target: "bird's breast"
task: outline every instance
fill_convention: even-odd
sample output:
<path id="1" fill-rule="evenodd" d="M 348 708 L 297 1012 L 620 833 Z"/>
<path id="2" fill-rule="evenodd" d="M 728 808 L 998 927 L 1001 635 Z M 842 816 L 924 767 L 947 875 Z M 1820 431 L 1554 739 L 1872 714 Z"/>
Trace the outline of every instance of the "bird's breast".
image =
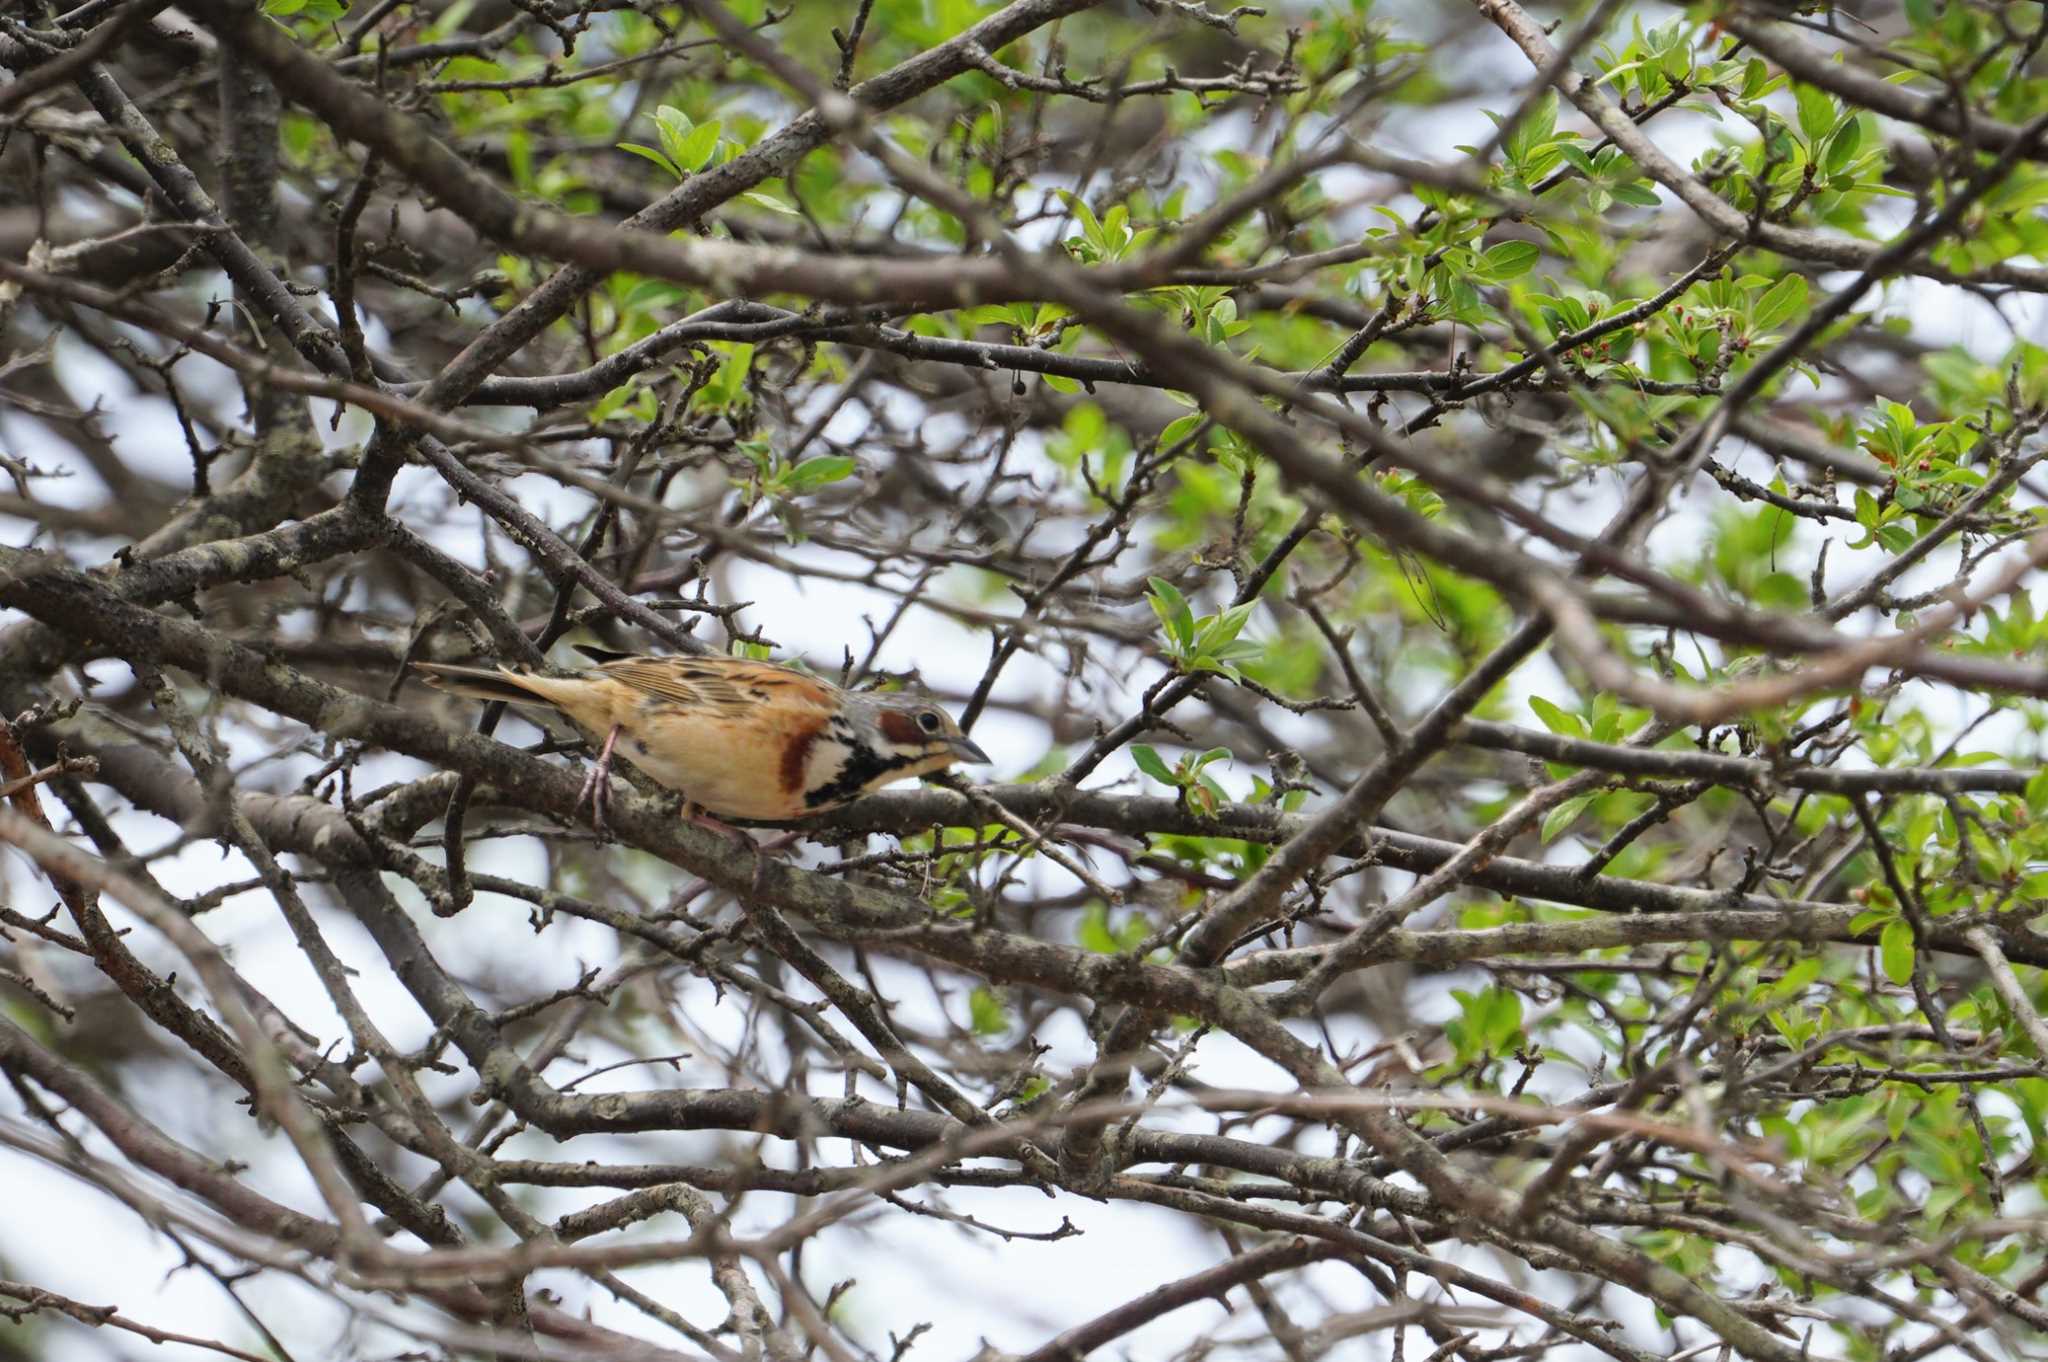
<path id="1" fill-rule="evenodd" d="M 776 821 L 797 818 L 810 810 L 789 778 L 793 763 L 801 774 L 824 723 L 823 716 L 779 713 L 772 709 L 688 706 L 655 701 L 619 717 L 621 733 L 617 751 L 641 771 L 708 812 L 723 818 Z"/>

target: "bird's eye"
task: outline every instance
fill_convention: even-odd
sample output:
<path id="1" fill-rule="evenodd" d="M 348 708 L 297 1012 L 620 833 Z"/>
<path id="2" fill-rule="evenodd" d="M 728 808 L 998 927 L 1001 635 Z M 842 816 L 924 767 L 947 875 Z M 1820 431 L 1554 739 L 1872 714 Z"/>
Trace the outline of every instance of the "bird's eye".
<path id="1" fill-rule="evenodd" d="M 925 711 L 918 714 L 916 721 L 920 729 L 927 734 L 936 734 L 940 729 L 940 716 L 934 711 Z"/>

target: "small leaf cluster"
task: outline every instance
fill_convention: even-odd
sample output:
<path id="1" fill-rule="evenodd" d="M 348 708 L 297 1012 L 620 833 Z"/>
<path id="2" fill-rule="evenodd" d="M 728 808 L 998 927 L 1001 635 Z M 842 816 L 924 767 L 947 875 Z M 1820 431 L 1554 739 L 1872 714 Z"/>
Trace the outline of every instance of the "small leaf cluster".
<path id="1" fill-rule="evenodd" d="M 1133 761 L 1148 777 L 1175 790 L 1177 802 L 1203 816 L 1213 816 L 1220 807 L 1230 802 L 1230 795 L 1204 770 L 1216 762 L 1229 760 L 1232 755 L 1229 749 L 1220 746 L 1183 757 L 1170 767 L 1153 746 L 1133 743 L 1128 749 Z"/>
<path id="2" fill-rule="evenodd" d="M 1134 226 L 1129 208 L 1123 203 L 1114 204 L 1099 219 L 1082 197 L 1062 190 L 1060 197 L 1079 226 L 1080 234 L 1066 241 L 1068 252 L 1081 263 L 1093 265 L 1117 262 L 1141 253 L 1158 234 L 1155 228 Z"/>
<path id="3" fill-rule="evenodd" d="M 694 123 L 682 110 L 664 103 L 656 109 L 655 118 L 660 149 L 631 141 L 618 143 L 619 149 L 644 158 L 658 165 L 679 181 L 710 166 L 720 158 L 723 123 L 715 120 L 701 124 Z"/>
<path id="4" fill-rule="evenodd" d="M 1235 681 L 1242 678 L 1236 664 L 1261 653 L 1258 644 L 1238 638 L 1257 603 L 1252 601 L 1226 608 L 1217 614 L 1197 617 L 1184 595 L 1170 583 L 1156 576 L 1149 578 L 1149 602 L 1165 628 L 1165 651 L 1168 659 L 1181 673 L 1216 673 Z"/>
<path id="5" fill-rule="evenodd" d="M 1127 912 L 1120 921 L 1113 921 L 1108 906 L 1098 901 L 1091 903 L 1083 910 L 1076 934 L 1076 941 L 1082 948 L 1093 953 L 1107 955 L 1132 955 L 1153 935 L 1154 925 L 1142 911 Z"/>
<path id="6" fill-rule="evenodd" d="M 791 503 L 854 474 L 858 464 L 851 456 L 835 455 L 815 456 L 792 463 L 782 458 L 766 438 L 740 441 L 737 448 L 753 463 L 752 474 L 731 481 L 749 506 L 764 499 L 776 503 L 776 510 L 784 525 L 786 538 L 799 543 L 805 536 Z"/>
<path id="7" fill-rule="evenodd" d="M 347 15 L 347 5 L 340 0 L 264 0 L 263 13 L 274 19 L 296 18 L 323 25 L 337 22 Z"/>
<path id="8" fill-rule="evenodd" d="M 1450 990 L 1459 1007 L 1458 1015 L 1444 1022 L 1444 1035 L 1453 1048 L 1457 1064 L 1462 1067 L 1486 1058 L 1516 1053 L 1525 1045 L 1523 1004 L 1520 994 L 1510 989 L 1492 987 L 1477 991 L 1456 989 Z"/>

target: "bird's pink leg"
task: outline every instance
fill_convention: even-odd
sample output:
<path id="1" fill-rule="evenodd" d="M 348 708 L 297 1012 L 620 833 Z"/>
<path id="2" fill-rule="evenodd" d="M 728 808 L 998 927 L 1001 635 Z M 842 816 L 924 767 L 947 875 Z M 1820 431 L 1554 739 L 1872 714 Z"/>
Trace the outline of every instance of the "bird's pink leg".
<path id="1" fill-rule="evenodd" d="M 755 844 L 756 865 L 751 883 L 751 890 L 757 897 L 761 892 L 765 883 L 769 861 L 796 843 L 804 834 L 800 831 L 789 831 L 771 838 L 765 842 Z"/>
<path id="2" fill-rule="evenodd" d="M 693 804 L 686 804 L 683 812 L 686 820 L 706 829 L 732 838 L 739 848 L 752 854 L 755 859 L 755 868 L 751 882 L 751 893 L 760 894 L 765 879 L 769 858 L 786 849 L 800 838 L 800 832 L 788 832 L 772 838 L 765 842 L 758 842 L 747 832 L 724 821 Z"/>
<path id="3" fill-rule="evenodd" d="M 683 819 L 695 825 L 732 839 L 740 849 L 753 851 L 757 845 L 752 837 L 743 830 L 711 814 L 700 806 L 686 801 L 683 810 Z"/>
<path id="4" fill-rule="evenodd" d="M 575 807 L 580 808 L 586 798 L 591 801 L 593 826 L 600 841 L 612 841 L 608 823 L 608 810 L 610 791 L 610 764 L 615 745 L 621 730 L 619 726 L 613 725 L 599 753 L 594 767 L 581 788 Z"/>

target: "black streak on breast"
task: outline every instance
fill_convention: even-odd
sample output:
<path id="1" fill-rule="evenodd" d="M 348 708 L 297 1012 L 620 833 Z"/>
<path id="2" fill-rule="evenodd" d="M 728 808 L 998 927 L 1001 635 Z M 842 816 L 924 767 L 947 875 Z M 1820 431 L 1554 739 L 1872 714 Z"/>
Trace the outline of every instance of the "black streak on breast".
<path id="1" fill-rule="evenodd" d="M 890 772 L 913 764 L 921 758 L 915 754 L 883 753 L 867 746 L 854 746 L 849 748 L 846 760 L 837 775 L 827 784 L 804 794 L 806 807 L 814 810 L 836 806 L 858 796 L 870 785 Z"/>

